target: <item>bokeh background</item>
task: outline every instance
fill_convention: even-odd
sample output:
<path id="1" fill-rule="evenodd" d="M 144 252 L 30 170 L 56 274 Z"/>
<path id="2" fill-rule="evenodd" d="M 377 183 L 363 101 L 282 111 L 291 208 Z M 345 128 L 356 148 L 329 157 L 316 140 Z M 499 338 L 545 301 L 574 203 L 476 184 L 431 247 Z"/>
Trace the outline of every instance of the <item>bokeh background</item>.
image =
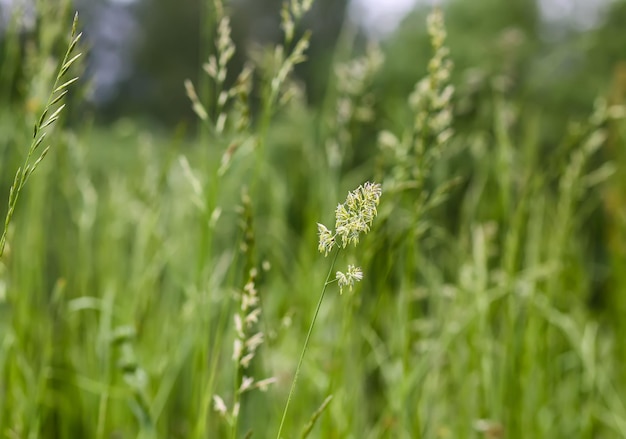
<path id="1" fill-rule="evenodd" d="M 70 88 L 61 120 L 50 133 L 51 150 L 26 183 L 8 231 L 8 246 L 0 258 L 0 436 L 10 438 L 196 438 L 275 437 L 298 358 L 331 260 L 318 254 L 317 222 L 334 225 L 333 211 L 350 190 L 370 179 L 383 184 L 380 212 L 369 235 L 337 258 L 337 271 L 354 262 L 364 269 L 364 281 L 342 295 L 330 284 L 315 327 L 282 437 L 296 437 L 313 417 L 311 438 L 626 438 L 626 110 L 626 0 L 452 0 L 436 2 L 399 0 L 317 0 L 297 26 L 287 54 L 312 30 L 305 62 L 297 62 L 270 104 L 273 79 L 280 74 L 281 0 L 235 0 L 224 2 L 236 50 L 228 64 L 224 87 L 238 90 L 223 108 L 218 102 L 219 87 L 207 73 L 206 64 L 219 49 L 216 1 L 207 0 L 0 0 L 0 217 L 4 218 L 16 171 L 22 167 L 66 45 L 74 11 L 78 9 L 82 56 L 70 69 L 80 80 Z M 241 334 L 234 323 L 252 281 L 262 316 Z M 235 343 L 253 335 L 262 332 L 264 341 L 248 369 L 232 360 Z M 426 24 L 435 4 L 443 13 L 447 35 L 443 48 Z M 267 392 L 240 392 L 245 376 L 273 381 Z M 251 62 L 257 70 L 243 81 L 238 74 Z M 217 122 L 228 113 L 224 131 Z M 316 412 L 329 394 L 333 400 Z M 222 414 L 218 394 L 229 413 Z"/>
<path id="2" fill-rule="evenodd" d="M 455 74 L 470 81 L 503 75 L 511 78 L 516 91 L 532 104 L 542 107 L 546 104 L 583 112 L 582 104 L 604 91 L 620 68 L 622 45 L 623 3 L 606 0 L 516 0 L 505 4 L 485 0 L 470 5 L 454 1 L 442 2 L 446 7 L 451 46 L 457 67 Z M 79 1 L 71 6 L 80 12 L 88 53 L 83 79 L 89 88 L 84 101 L 107 122 L 126 115 L 147 118 L 172 126 L 193 120 L 182 85 L 185 79 L 197 80 L 211 47 L 210 35 L 213 28 L 210 2 L 188 1 L 184 5 L 172 0 L 112 0 L 108 1 Z M 313 39 L 308 64 L 299 67 L 298 73 L 306 81 L 309 99 L 314 103 L 323 93 L 332 55 L 342 28 L 354 28 L 362 45 L 369 39 L 382 41 L 390 56 L 380 80 L 385 82 L 387 95 L 399 95 L 410 88 L 428 56 L 424 17 L 433 2 L 401 0 L 384 1 L 364 0 L 316 1 L 302 28 L 313 29 Z M 244 63 L 247 48 L 254 44 L 278 43 L 281 38 L 279 10 L 282 2 L 278 0 L 237 0 L 229 3 L 235 43 L 240 47 L 235 63 Z M 2 32 L 7 33 L 13 14 L 20 15 L 18 26 L 23 39 L 37 32 L 36 2 L 3 0 L 0 8 Z M 56 8 L 68 8 L 67 2 L 60 2 Z"/>

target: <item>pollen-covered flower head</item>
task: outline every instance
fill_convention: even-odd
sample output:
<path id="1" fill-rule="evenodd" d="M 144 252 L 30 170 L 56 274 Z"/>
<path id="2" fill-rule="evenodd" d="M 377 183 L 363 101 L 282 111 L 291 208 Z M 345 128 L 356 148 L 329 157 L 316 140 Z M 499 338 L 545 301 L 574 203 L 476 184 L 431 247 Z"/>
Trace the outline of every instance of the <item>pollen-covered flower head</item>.
<path id="1" fill-rule="evenodd" d="M 344 293 L 343 292 L 343 288 L 347 286 L 351 291 L 355 283 L 363 279 L 363 274 L 361 268 L 353 265 L 349 265 L 346 273 L 338 271 L 336 274 L 336 278 L 340 289 L 340 294 Z"/>
<path id="2" fill-rule="evenodd" d="M 319 241 L 318 250 L 327 256 L 337 243 L 343 249 L 350 243 L 358 244 L 360 233 L 367 233 L 370 229 L 372 223 L 377 214 L 377 208 L 382 191 L 380 184 L 367 182 L 353 191 L 349 192 L 345 202 L 337 206 L 335 213 L 336 220 L 334 233 L 322 224 L 318 223 L 318 229 Z"/>
<path id="3" fill-rule="evenodd" d="M 319 245 L 318 250 L 326 256 L 327 256 L 330 251 L 333 247 L 335 243 L 334 236 L 330 230 L 324 225 L 318 222 Z"/>
<path id="4" fill-rule="evenodd" d="M 360 233 L 367 233 L 370 229 L 372 223 L 377 214 L 377 208 L 382 190 L 380 184 L 368 182 L 348 194 L 345 203 L 337 205 L 336 213 L 336 233 L 341 239 L 341 244 L 344 248 L 351 243 L 358 244 Z"/>

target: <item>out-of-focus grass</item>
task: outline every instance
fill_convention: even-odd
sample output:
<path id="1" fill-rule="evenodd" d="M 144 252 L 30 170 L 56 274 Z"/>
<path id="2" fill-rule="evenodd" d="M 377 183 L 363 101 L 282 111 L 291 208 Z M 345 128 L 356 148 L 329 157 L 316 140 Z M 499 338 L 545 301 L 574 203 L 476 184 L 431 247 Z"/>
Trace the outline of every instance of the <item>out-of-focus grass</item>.
<path id="1" fill-rule="evenodd" d="M 0 433 L 7 437 L 247 437 L 271 437 L 275 435 L 297 360 L 329 262 L 317 252 L 316 222 L 332 223 L 334 209 L 348 190 L 373 177 L 383 184 L 379 219 L 347 261 L 357 256 L 366 276 L 353 292 L 327 291 L 285 425 L 285 437 L 296 437 L 329 394 L 334 396 L 312 429 L 312 437 L 397 438 L 483 437 L 488 438 L 614 438 L 626 436 L 624 322 L 624 208 L 620 190 L 624 158 L 608 152 L 622 149 L 624 128 L 619 107 L 596 106 L 596 113 L 561 134 L 562 144 L 547 152 L 536 137 L 542 123 L 496 90 L 481 103 L 492 118 L 489 131 L 466 124 L 448 137 L 436 136 L 456 123 L 440 115 L 455 99 L 440 106 L 423 89 L 421 104 L 406 102 L 389 121 L 373 79 L 381 66 L 378 52 L 372 51 L 358 62 L 343 65 L 323 109 L 310 109 L 297 97 L 256 125 L 193 137 L 171 135 L 123 121 L 111 127 L 83 126 L 57 133 L 55 148 L 28 182 L 15 215 L 8 251 L 0 262 Z M 234 320 L 252 267 L 263 317 L 255 328 L 265 339 L 248 369 L 233 364 Z M 29 114 L 7 107 L 0 118 L 0 178 L 5 192 L 31 134 Z M 277 378 L 266 392 L 254 391 L 235 396 L 243 376 Z M 229 412 L 226 417 L 214 410 L 214 394 L 222 398 Z M 234 151 L 228 170 L 221 173 L 224 152 Z M 232 413 L 234 400 L 241 402 L 237 417 Z M 590 234 L 590 227 L 601 227 L 603 234 Z M 431 67 L 431 79 L 437 75 L 441 65 Z"/>

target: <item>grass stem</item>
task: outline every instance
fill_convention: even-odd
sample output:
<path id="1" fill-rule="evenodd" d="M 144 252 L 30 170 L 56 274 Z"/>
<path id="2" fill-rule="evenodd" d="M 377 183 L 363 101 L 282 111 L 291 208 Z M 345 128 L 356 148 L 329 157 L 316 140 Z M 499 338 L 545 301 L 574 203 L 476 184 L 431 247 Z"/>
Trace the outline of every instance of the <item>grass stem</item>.
<path id="1" fill-rule="evenodd" d="M 282 431 L 288 410 L 295 388 L 299 375 L 304 357 L 307 350 L 310 338 L 323 300 L 327 288 L 330 283 L 330 278 L 332 274 L 334 267 L 340 248 L 337 248 L 330 267 L 322 290 L 310 325 L 304 342 L 303 347 L 296 369 L 282 416 L 277 436 L 277 439 L 280 439 Z"/>

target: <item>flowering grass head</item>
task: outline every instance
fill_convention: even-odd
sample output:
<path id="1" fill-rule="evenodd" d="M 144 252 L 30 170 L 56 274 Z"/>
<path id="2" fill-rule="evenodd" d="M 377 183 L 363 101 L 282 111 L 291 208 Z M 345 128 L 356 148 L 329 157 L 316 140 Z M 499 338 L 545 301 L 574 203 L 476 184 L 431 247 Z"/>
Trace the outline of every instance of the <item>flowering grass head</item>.
<path id="1" fill-rule="evenodd" d="M 326 256 L 337 245 L 337 250 L 327 276 L 315 310 L 314 316 L 308 331 L 285 406 L 278 432 L 277 439 L 281 439 L 281 434 L 301 367 L 309 342 L 327 287 L 336 280 L 341 294 L 346 286 L 352 291 L 354 284 L 363 278 L 362 269 L 350 264 L 346 272 L 337 271 L 335 280 L 330 281 L 337 255 L 339 250 L 346 247 L 350 243 L 358 244 L 360 234 L 369 232 L 372 223 L 377 214 L 377 208 L 382 191 L 381 184 L 367 182 L 353 191 L 349 192 L 345 202 L 338 205 L 335 213 L 336 218 L 335 231 L 331 231 L 324 224 L 318 223 L 319 244 L 317 249 Z"/>
<path id="2" fill-rule="evenodd" d="M 337 206 L 335 213 L 336 220 L 334 233 L 323 224 L 318 223 L 319 244 L 317 249 L 326 256 L 336 245 L 340 248 L 345 248 L 352 242 L 355 246 L 359 241 L 360 235 L 369 232 L 373 221 L 377 214 L 377 209 L 382 191 L 381 184 L 367 182 L 353 191 L 349 192 L 345 202 Z M 344 293 L 342 288 L 347 287 L 352 291 L 353 285 L 364 277 L 360 268 L 350 264 L 346 273 L 340 271 L 336 272 L 336 280 L 340 289 L 340 293 Z"/>
<path id="3" fill-rule="evenodd" d="M 369 232 L 372 223 L 377 214 L 377 208 L 382 191 L 381 184 L 367 182 L 353 191 L 349 192 L 345 202 L 337 206 L 335 213 L 336 220 L 334 233 L 322 224 L 318 223 L 319 244 L 318 249 L 327 256 L 336 244 L 343 248 L 347 247 L 352 242 L 355 246 L 359 241 L 360 235 Z"/>
<path id="4" fill-rule="evenodd" d="M 340 289 L 340 294 L 343 294 L 343 287 L 348 287 L 351 292 L 355 283 L 363 279 L 363 274 L 361 268 L 353 265 L 349 265 L 346 273 L 338 271 L 336 274 L 336 278 Z"/>
<path id="5" fill-rule="evenodd" d="M 335 244 L 335 235 L 324 225 L 318 222 L 319 245 L 318 250 L 326 256 L 331 251 Z"/>

